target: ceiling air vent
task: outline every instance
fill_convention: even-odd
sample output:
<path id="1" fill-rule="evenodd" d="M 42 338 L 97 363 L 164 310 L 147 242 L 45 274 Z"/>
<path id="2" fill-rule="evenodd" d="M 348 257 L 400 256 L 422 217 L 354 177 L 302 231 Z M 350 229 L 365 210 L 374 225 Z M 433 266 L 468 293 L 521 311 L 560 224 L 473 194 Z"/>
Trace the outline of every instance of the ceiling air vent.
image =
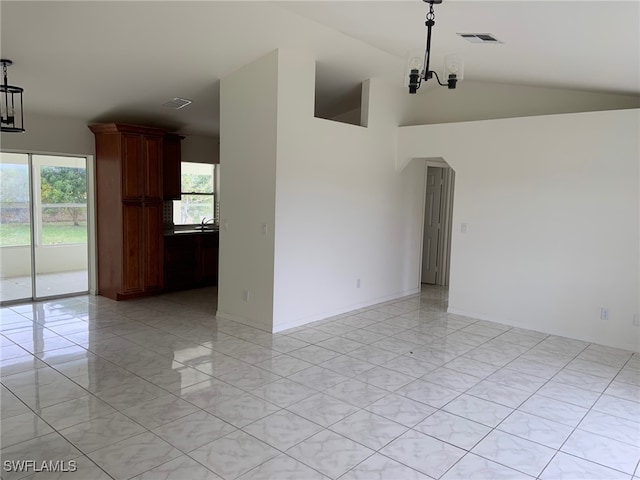
<path id="1" fill-rule="evenodd" d="M 180 109 L 192 103 L 192 101 L 187 99 L 181 98 L 176 97 L 169 101 L 162 104 L 162 106 L 173 109 Z"/>
<path id="2" fill-rule="evenodd" d="M 499 40 L 492 34 L 486 33 L 458 33 L 459 36 L 472 43 L 495 44 L 499 44 L 504 43 Z"/>

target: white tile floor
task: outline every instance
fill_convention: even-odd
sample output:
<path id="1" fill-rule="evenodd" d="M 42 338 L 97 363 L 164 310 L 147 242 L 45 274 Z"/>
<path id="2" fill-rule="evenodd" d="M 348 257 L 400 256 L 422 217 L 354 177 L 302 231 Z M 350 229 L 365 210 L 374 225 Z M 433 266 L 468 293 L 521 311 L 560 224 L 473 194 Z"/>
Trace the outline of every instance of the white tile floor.
<path id="1" fill-rule="evenodd" d="M 418 295 L 379 305 L 275 335 L 214 317 L 216 289 L 205 289 L 119 303 L 100 297 L 86 296 L 4 308 L 0 311 L 2 479 L 214 479 L 446 479 L 640 479 L 640 354 L 448 314 L 446 289 L 431 286 Z M 32 460 L 38 469 L 75 466 L 77 473 L 34 472 L 34 464 L 18 464 L 22 460 Z"/>

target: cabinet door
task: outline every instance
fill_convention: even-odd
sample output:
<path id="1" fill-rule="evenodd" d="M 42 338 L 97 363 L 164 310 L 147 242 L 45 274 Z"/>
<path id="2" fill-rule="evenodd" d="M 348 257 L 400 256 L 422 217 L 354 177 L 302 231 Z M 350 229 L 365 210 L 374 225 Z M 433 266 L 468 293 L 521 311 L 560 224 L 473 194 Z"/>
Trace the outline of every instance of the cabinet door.
<path id="1" fill-rule="evenodd" d="M 163 196 L 164 200 L 179 200 L 181 196 L 181 137 L 177 135 L 165 135 L 163 143 Z"/>
<path id="2" fill-rule="evenodd" d="M 143 221 L 143 206 L 135 204 L 123 204 L 123 267 L 122 294 L 130 294 L 143 291 L 144 286 L 143 281 L 143 270 L 144 266 L 142 253 L 143 251 L 143 233 L 142 229 Z"/>
<path id="3" fill-rule="evenodd" d="M 199 280 L 199 258 L 198 235 L 187 234 L 183 235 L 166 236 L 164 240 L 164 288 L 167 290 L 180 290 L 196 287 Z"/>
<path id="4" fill-rule="evenodd" d="M 162 250 L 163 246 L 162 223 L 162 203 L 147 204 L 143 209 L 144 243 L 142 254 L 145 260 L 144 290 L 156 290 L 162 288 L 163 278 L 163 265 L 162 261 L 163 257 Z"/>
<path id="5" fill-rule="evenodd" d="M 201 279 L 204 284 L 217 284 L 218 270 L 218 233 L 202 234 L 201 257 L 201 263 L 200 267 L 201 271 Z"/>
<path id="6" fill-rule="evenodd" d="M 144 181 L 143 174 L 143 168 L 142 145 L 141 136 L 137 134 L 122 134 L 122 196 L 124 200 L 141 200 L 143 196 Z"/>
<path id="7" fill-rule="evenodd" d="M 144 136 L 142 141 L 144 154 L 144 196 L 149 199 L 162 200 L 162 137 L 156 136 Z"/>

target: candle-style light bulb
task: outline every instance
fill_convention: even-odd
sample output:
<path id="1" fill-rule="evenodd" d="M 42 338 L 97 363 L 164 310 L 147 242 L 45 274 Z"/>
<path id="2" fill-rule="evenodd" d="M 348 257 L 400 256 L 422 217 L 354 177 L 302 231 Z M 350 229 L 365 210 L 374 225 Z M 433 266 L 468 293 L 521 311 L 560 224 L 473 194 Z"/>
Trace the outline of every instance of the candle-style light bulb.
<path id="1" fill-rule="evenodd" d="M 409 63 L 409 70 L 418 70 L 420 73 L 423 67 L 423 61 L 421 58 L 417 57 L 412 57 Z"/>

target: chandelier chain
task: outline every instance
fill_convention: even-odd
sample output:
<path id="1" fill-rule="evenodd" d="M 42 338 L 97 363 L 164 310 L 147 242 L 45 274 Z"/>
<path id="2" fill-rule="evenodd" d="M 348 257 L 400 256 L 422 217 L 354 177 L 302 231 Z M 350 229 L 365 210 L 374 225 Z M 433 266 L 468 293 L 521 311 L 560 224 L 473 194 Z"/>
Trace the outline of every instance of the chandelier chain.
<path id="1" fill-rule="evenodd" d="M 426 19 L 427 21 L 431 21 L 435 20 L 435 14 L 433 6 L 433 3 L 431 3 L 429 12 L 426 15 Z"/>

